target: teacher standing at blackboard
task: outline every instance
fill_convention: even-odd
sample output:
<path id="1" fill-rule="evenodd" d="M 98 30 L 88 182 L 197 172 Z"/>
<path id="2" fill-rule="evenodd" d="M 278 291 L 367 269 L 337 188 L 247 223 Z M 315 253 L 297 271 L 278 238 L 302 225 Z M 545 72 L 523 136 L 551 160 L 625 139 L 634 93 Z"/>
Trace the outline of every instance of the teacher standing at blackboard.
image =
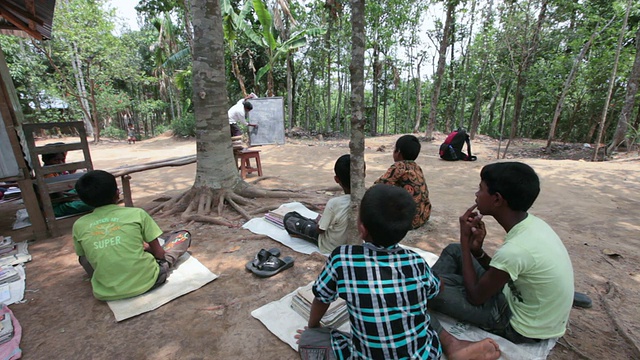
<path id="1" fill-rule="evenodd" d="M 247 121 L 249 118 L 249 112 L 253 109 L 253 105 L 247 100 L 249 99 L 258 97 L 252 93 L 243 99 L 239 100 L 234 106 L 229 109 L 228 113 L 230 128 L 230 132 L 231 136 L 241 136 L 242 132 L 239 126 L 238 127 L 238 122 L 245 126 L 253 127 L 257 128 L 259 126 L 257 124 L 253 124 Z"/>

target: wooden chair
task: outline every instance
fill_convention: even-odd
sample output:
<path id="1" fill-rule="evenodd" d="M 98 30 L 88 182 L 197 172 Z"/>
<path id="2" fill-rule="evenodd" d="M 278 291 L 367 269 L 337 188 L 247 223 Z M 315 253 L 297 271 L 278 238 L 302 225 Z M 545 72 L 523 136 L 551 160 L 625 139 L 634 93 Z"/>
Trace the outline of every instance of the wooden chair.
<path id="1" fill-rule="evenodd" d="M 92 171 L 93 167 L 89 150 L 84 123 L 80 121 L 72 122 L 47 123 L 39 124 L 23 124 L 22 126 L 29 153 L 40 203 L 51 235 L 55 237 L 59 235 L 52 203 L 56 201 L 68 200 L 68 198 L 52 200 L 50 194 L 69 191 L 74 188 L 76 180 L 84 173 L 73 173 L 51 177 L 46 177 L 47 175 L 65 172 L 73 172 L 77 170 Z M 79 142 L 58 144 L 52 144 L 44 146 L 36 146 L 34 134 L 38 134 L 45 130 L 57 128 L 69 128 L 79 136 Z M 47 154 L 73 151 L 82 150 L 84 160 L 62 164 L 45 166 L 40 162 L 40 155 Z"/>
<path id="2" fill-rule="evenodd" d="M 257 172 L 259 176 L 263 176 L 260 158 L 260 150 L 242 149 L 244 150 L 235 151 L 234 155 L 236 159 L 236 164 L 241 174 L 241 178 L 245 179 L 248 174 L 255 172 Z M 255 159 L 256 166 L 251 166 L 250 160 Z"/>

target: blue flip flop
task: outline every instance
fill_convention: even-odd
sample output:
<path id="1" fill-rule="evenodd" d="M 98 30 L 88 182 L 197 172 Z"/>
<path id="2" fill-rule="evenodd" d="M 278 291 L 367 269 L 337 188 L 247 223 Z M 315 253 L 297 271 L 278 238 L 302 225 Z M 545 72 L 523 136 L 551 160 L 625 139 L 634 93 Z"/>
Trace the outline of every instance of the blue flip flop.
<path id="1" fill-rule="evenodd" d="M 283 258 L 279 258 L 275 256 L 271 256 L 262 264 L 250 270 L 257 276 L 263 278 L 270 277 L 282 271 L 292 267 L 294 263 L 294 258 L 289 256 Z"/>
<path id="2" fill-rule="evenodd" d="M 281 252 L 278 248 L 272 248 L 268 250 L 262 249 L 256 254 L 253 260 L 249 261 L 246 265 L 246 269 L 250 271 L 255 268 L 261 265 L 265 262 L 272 256 L 279 257 Z"/>

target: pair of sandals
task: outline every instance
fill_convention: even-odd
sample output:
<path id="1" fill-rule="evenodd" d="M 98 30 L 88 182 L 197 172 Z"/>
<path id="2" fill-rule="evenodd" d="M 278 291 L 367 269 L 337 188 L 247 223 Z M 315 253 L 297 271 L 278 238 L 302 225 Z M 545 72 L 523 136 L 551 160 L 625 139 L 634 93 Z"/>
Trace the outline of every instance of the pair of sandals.
<path id="1" fill-rule="evenodd" d="M 280 259 L 280 250 L 277 248 L 273 248 L 269 250 L 261 249 L 256 255 L 253 260 L 249 261 L 246 265 L 246 269 L 250 271 L 257 276 L 261 278 L 265 278 L 270 277 L 282 271 L 292 267 L 294 263 L 294 257 L 286 256 Z"/>

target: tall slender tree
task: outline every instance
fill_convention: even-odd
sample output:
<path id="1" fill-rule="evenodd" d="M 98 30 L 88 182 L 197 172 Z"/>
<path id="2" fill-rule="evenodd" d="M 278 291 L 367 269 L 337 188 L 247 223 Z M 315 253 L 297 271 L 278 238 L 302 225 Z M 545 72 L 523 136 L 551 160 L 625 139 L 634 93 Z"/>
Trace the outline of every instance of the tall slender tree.
<path id="1" fill-rule="evenodd" d="M 630 73 L 627 80 L 627 88 L 624 105 L 618 117 L 618 123 L 610 145 L 607 150 L 607 154 L 611 154 L 625 140 L 633 110 L 634 104 L 640 81 L 640 23 L 638 23 L 638 27 L 635 38 L 635 59 Z M 638 115 L 640 118 L 640 111 Z"/>
<path id="2" fill-rule="evenodd" d="M 364 24 L 365 16 L 365 0 L 351 0 L 352 48 L 350 69 L 351 81 L 351 136 L 349 146 L 350 146 L 351 168 L 351 203 L 349 235 L 349 241 L 356 244 L 360 242 L 355 224 L 360 202 L 365 192 L 364 181 L 364 126 L 365 122 L 364 115 L 364 63 L 365 39 L 365 28 Z"/>
<path id="3" fill-rule="evenodd" d="M 446 62 L 446 54 L 452 30 L 453 20 L 453 15 L 459 0 L 449 0 L 447 3 L 446 19 L 443 29 L 443 35 L 440 44 L 438 59 L 438 64 L 433 85 L 429 117 L 425 134 L 427 141 L 430 141 L 433 137 L 433 132 L 435 129 L 436 122 L 437 108 L 441 85 L 443 80 Z M 418 128 L 413 130 L 417 132 Z"/>

